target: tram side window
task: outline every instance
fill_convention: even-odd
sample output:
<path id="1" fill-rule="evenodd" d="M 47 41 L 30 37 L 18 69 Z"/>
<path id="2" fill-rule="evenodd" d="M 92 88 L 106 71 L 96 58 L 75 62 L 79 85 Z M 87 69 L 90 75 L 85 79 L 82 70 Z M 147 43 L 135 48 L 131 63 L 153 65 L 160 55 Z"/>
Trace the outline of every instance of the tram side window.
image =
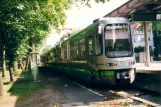
<path id="1" fill-rule="evenodd" d="M 65 58 L 65 51 L 64 53 L 65 49 L 64 50 L 65 46 L 61 46 L 60 52 L 61 52 L 60 58 L 62 58 L 59 60 L 64 60 Z"/>
<path id="2" fill-rule="evenodd" d="M 55 62 L 56 53 L 55 50 L 56 52 L 55 48 L 52 52 L 53 52 L 53 61 Z"/>
<path id="3" fill-rule="evenodd" d="M 85 57 L 85 39 L 84 38 L 80 40 L 79 43 L 79 51 L 80 57 Z"/>
<path id="4" fill-rule="evenodd" d="M 59 62 L 61 59 L 61 51 L 59 47 L 57 49 L 57 58 Z"/>
<path id="5" fill-rule="evenodd" d="M 74 59 L 74 60 L 78 58 L 78 42 L 77 41 L 75 42 L 74 43 L 72 47 L 72 59 Z"/>
<path id="6" fill-rule="evenodd" d="M 88 38 L 88 49 L 89 55 L 93 55 L 93 46 L 92 48 L 93 44 L 92 36 Z"/>
<path id="7" fill-rule="evenodd" d="M 95 51 L 96 55 L 100 55 L 104 52 L 101 51 L 103 51 L 102 40 L 102 35 L 98 34 L 95 32 Z"/>
<path id="8" fill-rule="evenodd" d="M 69 61 L 70 57 L 70 53 L 69 48 L 70 50 L 69 46 L 70 46 L 68 43 L 66 48 L 67 50 L 67 58 Z"/>
<path id="9" fill-rule="evenodd" d="M 55 52 L 55 56 L 56 60 L 58 60 L 57 55 L 58 57 L 58 52 L 56 48 Z"/>
<path id="10" fill-rule="evenodd" d="M 50 61 L 53 61 L 54 53 L 52 51 L 50 54 Z"/>
<path id="11" fill-rule="evenodd" d="M 67 59 L 67 46 L 64 46 L 64 58 Z"/>

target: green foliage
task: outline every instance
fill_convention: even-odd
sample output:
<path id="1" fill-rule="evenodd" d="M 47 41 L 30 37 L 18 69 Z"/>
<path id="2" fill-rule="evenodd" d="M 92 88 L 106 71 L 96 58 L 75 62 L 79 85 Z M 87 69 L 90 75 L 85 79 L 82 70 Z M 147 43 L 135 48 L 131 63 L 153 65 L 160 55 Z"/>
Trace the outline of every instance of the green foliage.
<path id="1" fill-rule="evenodd" d="M 71 0 L 72 2 L 73 3 L 77 6 L 79 7 L 79 5 L 82 5 L 80 6 L 85 5 L 89 7 L 92 7 L 92 2 L 95 1 L 97 3 L 104 3 L 108 1 L 111 1 L 109 0 Z"/>
<path id="2" fill-rule="evenodd" d="M 153 30 L 156 31 L 161 31 L 161 22 L 159 21 L 153 21 L 152 24 Z"/>
<path id="3" fill-rule="evenodd" d="M 111 1 L 109 0 L 94 0 L 98 3 L 100 3 L 100 2 L 104 3 L 108 1 Z"/>
<path id="4" fill-rule="evenodd" d="M 144 52 L 144 47 L 138 46 L 134 48 L 134 51 L 135 53 Z"/>
<path id="5" fill-rule="evenodd" d="M 56 29 L 64 24 L 66 18 L 64 10 L 70 8 L 69 0 L 18 0 L 1 0 L 0 3 L 1 7 L 0 8 L 0 34 L 1 38 L 3 38 L 6 49 L 7 60 L 9 60 L 9 65 L 13 66 L 13 61 L 17 59 L 22 59 L 26 57 L 28 55 L 29 51 L 29 47 L 31 46 L 31 42 L 33 42 L 38 43 L 35 45 L 39 45 L 42 41 L 48 34 L 49 31 L 50 33 L 49 24 L 55 28 Z"/>

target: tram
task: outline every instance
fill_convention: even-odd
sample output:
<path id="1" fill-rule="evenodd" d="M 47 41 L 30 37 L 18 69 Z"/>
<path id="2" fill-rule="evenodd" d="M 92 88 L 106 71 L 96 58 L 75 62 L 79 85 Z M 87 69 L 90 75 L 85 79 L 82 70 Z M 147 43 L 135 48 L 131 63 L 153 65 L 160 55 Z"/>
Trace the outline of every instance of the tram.
<path id="1" fill-rule="evenodd" d="M 42 61 L 44 64 L 44 66 L 47 66 L 51 68 L 58 68 L 59 70 L 58 71 L 77 78 L 90 83 L 97 84 L 108 84 L 115 85 L 119 84 L 124 83 L 130 84 L 134 82 L 136 69 L 135 68 L 135 60 L 133 46 L 130 24 L 130 23 L 128 19 L 121 17 L 112 17 L 108 18 L 103 18 L 96 20 L 90 25 L 76 34 L 70 37 L 66 40 L 57 45 L 49 51 L 42 55 Z"/>

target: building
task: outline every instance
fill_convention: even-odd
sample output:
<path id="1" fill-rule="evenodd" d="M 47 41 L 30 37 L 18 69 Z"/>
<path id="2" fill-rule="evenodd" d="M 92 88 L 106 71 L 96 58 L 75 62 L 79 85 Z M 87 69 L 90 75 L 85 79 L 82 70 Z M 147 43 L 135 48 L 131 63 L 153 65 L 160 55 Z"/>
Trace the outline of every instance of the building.
<path id="1" fill-rule="evenodd" d="M 134 44 L 134 48 L 138 46 L 145 47 L 145 43 L 144 32 L 139 30 L 134 30 L 132 34 L 133 44 Z M 153 51 L 154 50 L 154 46 L 153 35 L 152 30 L 147 32 L 149 33 L 148 34 L 149 46 L 150 51 Z"/>
<path id="2" fill-rule="evenodd" d="M 134 49 L 139 46 L 144 48 L 143 52 L 144 50 L 145 52 L 145 41 L 144 32 L 141 30 L 133 30 L 132 37 L 133 41 Z M 148 32 L 149 48 L 151 57 L 152 56 L 154 51 L 154 47 L 153 34 L 152 30 L 149 30 Z M 139 57 L 139 53 L 135 53 L 136 61 L 140 60 L 138 61 L 141 62 L 143 61 L 139 61 L 143 58 L 140 59 Z M 143 54 L 142 57 L 144 57 L 143 60 L 144 63 L 145 59 L 145 53 L 141 53 Z M 152 62 L 152 59 L 151 60 Z"/>

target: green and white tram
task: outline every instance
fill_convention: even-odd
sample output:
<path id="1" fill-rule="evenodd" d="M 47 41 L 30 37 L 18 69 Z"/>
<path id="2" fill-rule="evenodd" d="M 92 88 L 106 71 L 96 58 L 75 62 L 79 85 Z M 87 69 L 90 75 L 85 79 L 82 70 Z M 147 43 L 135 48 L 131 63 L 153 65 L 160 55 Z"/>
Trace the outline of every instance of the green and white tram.
<path id="1" fill-rule="evenodd" d="M 58 70 L 61 72 L 65 73 L 69 75 L 86 81 L 91 83 L 100 84 L 109 84 L 116 85 L 118 82 L 119 84 L 123 82 L 130 84 L 134 82 L 135 76 L 135 60 L 133 48 L 132 38 L 131 34 L 130 23 L 128 19 L 120 17 L 114 17 L 110 18 L 103 18 L 96 21 L 95 22 L 76 34 L 72 36 L 60 44 L 45 55 L 43 56 L 51 56 L 51 52 L 53 56 L 49 58 L 45 58 L 50 60 L 48 64 L 51 67 L 61 69 L 65 69 L 63 70 Z M 55 59 L 53 60 L 53 62 L 51 58 Z"/>

